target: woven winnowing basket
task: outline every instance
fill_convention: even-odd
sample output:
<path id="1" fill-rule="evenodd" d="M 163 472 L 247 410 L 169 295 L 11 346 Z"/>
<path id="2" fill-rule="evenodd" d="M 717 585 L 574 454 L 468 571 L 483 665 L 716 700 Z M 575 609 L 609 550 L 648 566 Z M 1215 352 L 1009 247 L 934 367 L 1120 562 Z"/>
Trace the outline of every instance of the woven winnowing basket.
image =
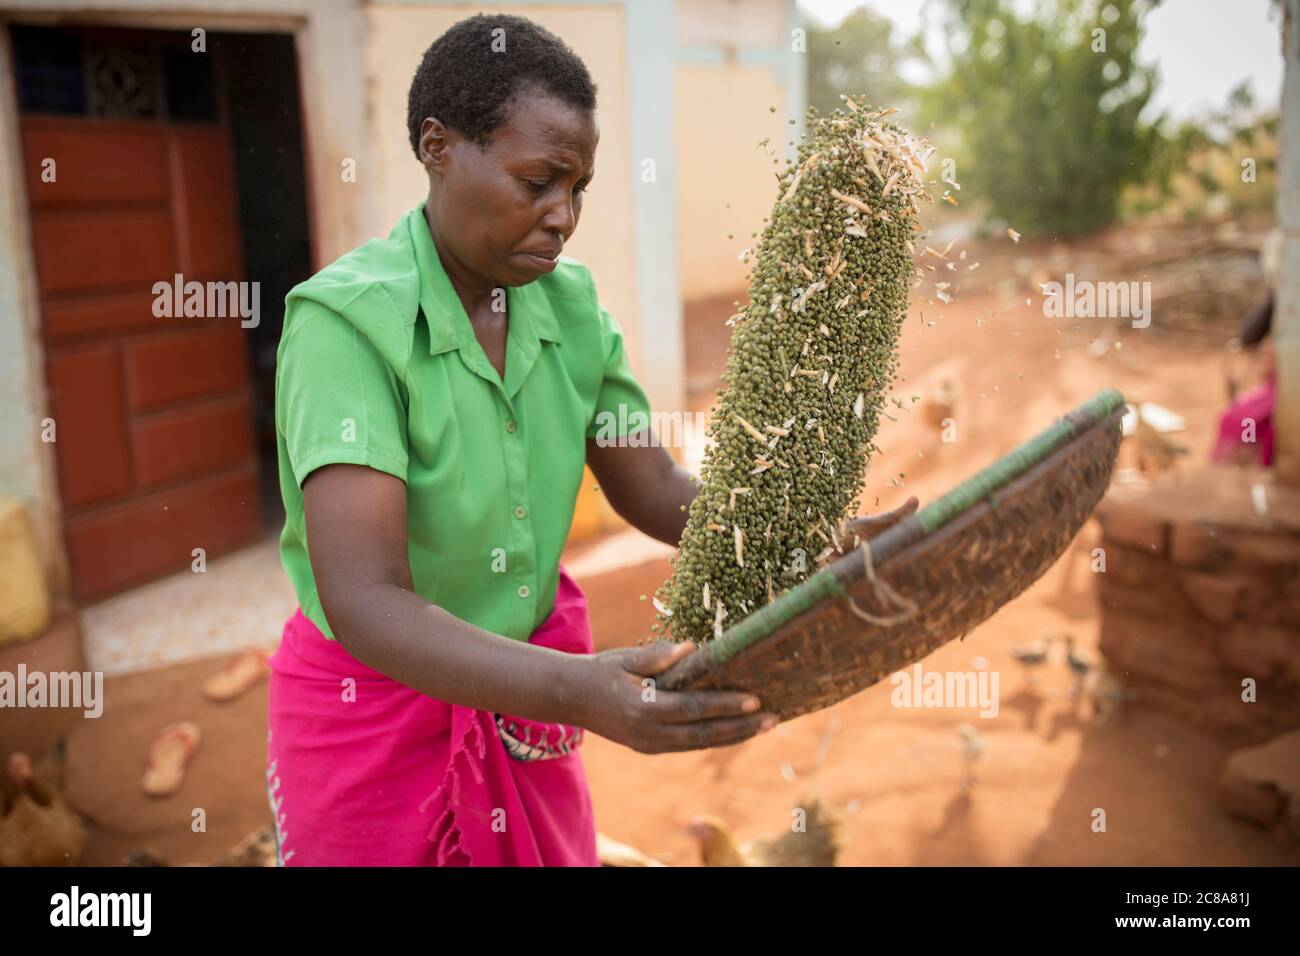
<path id="1" fill-rule="evenodd" d="M 662 675 L 657 684 L 666 690 L 709 689 L 749 691 L 762 698 L 764 710 L 788 719 L 823 708 L 853 695 L 970 631 L 1039 578 L 1067 548 L 1108 487 L 1118 452 L 1124 399 L 1112 388 L 1102 392 L 978 474 L 860 548 L 834 561 L 769 605 L 753 613 Z"/>

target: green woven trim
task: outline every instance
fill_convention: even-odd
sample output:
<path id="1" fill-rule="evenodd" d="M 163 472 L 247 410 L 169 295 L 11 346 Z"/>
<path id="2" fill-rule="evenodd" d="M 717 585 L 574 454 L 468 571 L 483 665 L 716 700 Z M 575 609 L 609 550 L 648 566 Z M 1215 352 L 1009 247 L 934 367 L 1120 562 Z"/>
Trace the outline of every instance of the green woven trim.
<path id="1" fill-rule="evenodd" d="M 717 639 L 705 643 L 704 647 L 713 663 L 722 663 L 750 644 L 768 635 L 794 618 L 815 606 L 828 595 L 845 596 L 847 592 L 836 575 L 828 569 L 824 568 L 773 602 L 748 616 Z"/>
<path id="2" fill-rule="evenodd" d="M 1114 389 L 1105 389 L 1045 430 L 916 513 L 907 521 L 917 523 L 926 535 L 933 532 L 993 492 L 1021 475 L 1078 435 L 1115 412 L 1125 404 L 1122 394 Z M 832 568 L 825 567 L 772 603 L 750 615 L 720 637 L 702 645 L 712 663 L 720 664 L 813 607 L 829 595 L 844 596 L 848 593 Z"/>
<path id="3" fill-rule="evenodd" d="M 954 489 L 920 510 L 915 517 L 927 534 L 933 532 L 1001 487 L 1018 477 L 1076 436 L 1124 405 L 1123 395 L 1115 389 L 1106 389 L 1033 438 L 1007 454 L 982 471 L 964 481 Z"/>

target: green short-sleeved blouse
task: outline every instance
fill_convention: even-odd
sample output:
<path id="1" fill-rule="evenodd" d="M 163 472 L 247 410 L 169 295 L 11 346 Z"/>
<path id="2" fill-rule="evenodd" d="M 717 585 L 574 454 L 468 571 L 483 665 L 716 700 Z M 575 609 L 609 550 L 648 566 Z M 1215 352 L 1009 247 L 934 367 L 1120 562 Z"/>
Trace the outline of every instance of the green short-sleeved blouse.
<path id="1" fill-rule="evenodd" d="M 562 256 L 558 268 L 524 286 L 507 289 L 508 327 L 504 383 L 490 363 L 440 262 L 420 204 L 399 222 L 386 239 L 371 239 L 290 291 L 276 370 L 276 416 L 280 486 L 287 517 L 280 542 L 282 560 L 304 613 L 330 638 L 308 557 L 301 485 L 312 470 L 329 463 L 358 463 L 401 478 L 407 485 L 409 557 L 415 589 L 421 596 L 482 629 L 525 641 L 552 610 L 558 582 L 558 562 L 567 537 L 583 472 L 586 438 L 637 432 L 650 418 L 649 402 L 626 361 L 619 325 L 599 303 L 590 271 L 578 261 Z"/>

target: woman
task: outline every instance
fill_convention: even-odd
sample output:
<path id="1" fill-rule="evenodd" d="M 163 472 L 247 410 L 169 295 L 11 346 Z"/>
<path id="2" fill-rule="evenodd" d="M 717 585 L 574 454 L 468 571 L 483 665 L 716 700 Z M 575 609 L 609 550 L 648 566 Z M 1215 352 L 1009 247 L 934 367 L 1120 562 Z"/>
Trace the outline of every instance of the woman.
<path id="1" fill-rule="evenodd" d="M 1261 248 L 1260 263 L 1268 295 L 1266 300 L 1250 312 L 1241 322 L 1237 338 L 1241 346 L 1254 354 L 1261 380 L 1242 393 L 1230 395 L 1230 404 L 1220 417 L 1218 435 L 1209 455 L 1212 462 L 1272 467 L 1275 437 L 1274 412 L 1277 391 L 1275 347 L 1270 335 L 1279 277 L 1283 237 L 1281 228 L 1275 228 L 1266 236 Z"/>
<path id="2" fill-rule="evenodd" d="M 660 446 L 596 441 L 597 430 L 649 413 L 648 401 L 627 365 L 618 324 L 599 304 L 589 271 L 560 252 L 576 228 L 596 152 L 595 87 L 584 65 L 559 39 L 524 18 L 478 15 L 455 25 L 428 49 L 411 85 L 408 122 L 412 148 L 428 174 L 428 197 L 391 231 L 346 255 L 290 292 L 276 373 L 280 476 L 286 514 L 281 556 L 301 604 L 272 662 L 268 780 L 282 864 L 479 865 L 595 865 L 595 826 L 578 747 L 583 728 L 647 754 L 737 744 L 776 723 L 747 693 L 646 693 L 651 679 L 694 649 L 665 643 L 594 654 L 583 594 L 558 564 L 586 461 L 618 514 L 661 542 L 678 543 L 696 486 Z"/>

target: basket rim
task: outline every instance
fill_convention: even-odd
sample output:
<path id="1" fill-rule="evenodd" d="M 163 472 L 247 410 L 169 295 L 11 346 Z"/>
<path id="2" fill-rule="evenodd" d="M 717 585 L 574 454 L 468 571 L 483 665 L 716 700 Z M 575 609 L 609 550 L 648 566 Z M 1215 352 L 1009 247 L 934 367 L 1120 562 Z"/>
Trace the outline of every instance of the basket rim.
<path id="1" fill-rule="evenodd" d="M 869 547 L 875 568 L 910 544 L 941 529 L 971 507 L 1012 482 L 1089 431 L 1111 422 L 1127 405 L 1120 391 L 1108 387 L 1052 423 L 1046 429 L 969 477 L 947 493 L 873 539 Z M 846 583 L 864 576 L 866 555 L 860 548 L 825 566 L 767 606 L 746 617 L 714 640 L 703 642 L 687 661 L 703 652 L 706 659 L 697 663 L 718 666 L 771 634 L 830 595 L 844 596 Z"/>

